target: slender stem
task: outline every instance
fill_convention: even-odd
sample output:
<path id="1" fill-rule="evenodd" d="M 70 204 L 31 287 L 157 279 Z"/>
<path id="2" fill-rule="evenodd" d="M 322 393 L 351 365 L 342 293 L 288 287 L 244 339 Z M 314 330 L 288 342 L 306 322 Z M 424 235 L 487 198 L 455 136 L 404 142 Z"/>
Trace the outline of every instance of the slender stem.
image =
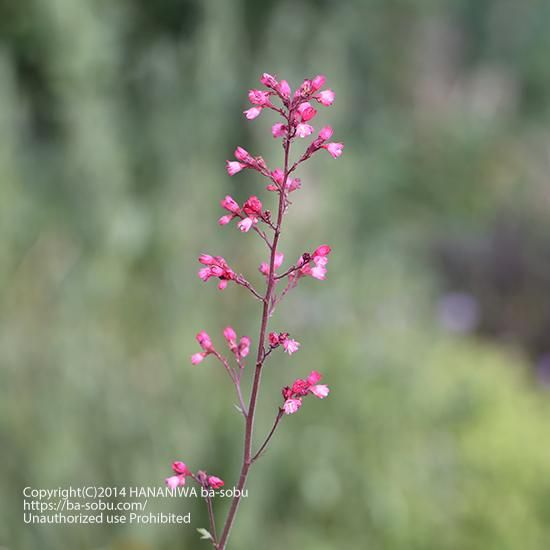
<path id="1" fill-rule="evenodd" d="M 283 187 L 279 194 L 277 221 L 271 248 L 270 265 L 266 291 L 263 302 L 261 323 L 258 346 L 256 365 L 246 420 L 243 455 L 243 460 L 236 493 L 231 503 L 218 546 L 218 550 L 225 550 L 226 545 L 239 505 L 242 491 L 245 486 L 252 460 L 251 455 L 251 448 L 256 405 L 261 379 L 261 374 L 264 356 L 264 346 L 270 311 L 270 304 L 275 285 L 275 260 L 285 208 L 286 193 Z M 283 182 L 286 182 L 289 170 L 290 135 L 284 140 L 284 173 Z M 292 112 L 290 111 L 286 117 L 290 128 L 290 123 Z"/>
<path id="2" fill-rule="evenodd" d="M 284 409 L 279 409 L 273 425 L 269 433 L 264 442 L 259 449 L 256 454 L 252 457 L 251 462 L 254 463 L 261 455 L 264 450 L 267 446 L 284 414 Z"/>
<path id="3" fill-rule="evenodd" d="M 218 549 L 217 535 L 216 531 L 215 518 L 213 510 L 212 500 L 209 494 L 206 498 L 210 527 L 210 532 L 212 536 L 212 544 L 215 549 Z"/>

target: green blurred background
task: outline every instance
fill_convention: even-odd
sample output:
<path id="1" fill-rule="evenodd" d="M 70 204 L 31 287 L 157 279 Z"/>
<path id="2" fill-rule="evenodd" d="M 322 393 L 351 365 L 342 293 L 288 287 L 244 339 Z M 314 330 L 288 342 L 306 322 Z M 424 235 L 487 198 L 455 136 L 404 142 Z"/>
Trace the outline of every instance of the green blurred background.
<path id="1" fill-rule="evenodd" d="M 212 360 L 192 369 L 188 356 L 198 350 L 193 335 L 203 328 L 220 344 L 222 327 L 230 323 L 257 341 L 258 309 L 242 288 L 229 287 L 223 294 L 196 278 L 198 252 L 221 254 L 258 284 L 262 248 L 254 235 L 216 226 L 219 199 L 228 192 L 240 201 L 255 192 L 268 204 L 263 182 L 248 172 L 228 179 L 223 164 L 238 144 L 280 166 L 280 144 L 271 138 L 269 113 L 250 123 L 242 115 L 248 91 L 264 70 L 297 84 L 305 77 L 324 72 L 337 97 L 334 107 L 321 110 L 316 123 L 331 124 L 347 148 L 338 162 L 321 153 L 301 171 L 303 186 L 290 213 L 282 248 L 290 259 L 327 241 L 333 248 L 327 281 L 308 280 L 278 309 L 272 328 L 289 331 L 303 346 L 293 358 L 276 353 L 264 375 L 257 435 L 268 429 L 284 385 L 316 368 L 333 390 L 327 401 L 308 400 L 298 415 L 286 418 L 271 448 L 252 473 L 232 539 L 233 549 L 546 550 L 550 545 L 550 412 L 546 388 L 550 383 L 550 4 L 545 0 L 351 0 L 347 1 L 97 0 L 5 0 L 0 5 L 0 546 L 13 550 L 109 549 L 128 550 L 208 548 L 192 528 L 172 526 L 24 526 L 20 491 L 24 486 L 159 485 L 176 458 L 235 482 L 241 456 L 241 423 L 228 380 Z M 203 503 L 189 500 L 150 503 L 149 510 L 193 512 L 193 527 L 207 526 Z M 216 501 L 219 514 L 229 503 Z"/>

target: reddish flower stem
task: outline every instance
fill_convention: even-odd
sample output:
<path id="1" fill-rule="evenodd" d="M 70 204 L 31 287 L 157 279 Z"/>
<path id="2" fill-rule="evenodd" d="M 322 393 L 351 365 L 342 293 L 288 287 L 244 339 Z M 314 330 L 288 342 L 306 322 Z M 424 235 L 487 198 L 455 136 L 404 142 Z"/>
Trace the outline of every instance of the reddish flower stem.
<path id="1" fill-rule="evenodd" d="M 279 194 L 277 221 L 272 242 L 270 260 L 270 267 L 265 295 L 263 299 L 262 315 L 254 377 L 247 411 L 244 442 L 243 459 L 236 493 L 232 500 L 221 536 L 218 543 L 214 547 L 220 550 L 225 550 L 228 538 L 235 519 L 240 502 L 240 495 L 245 486 L 250 467 L 253 461 L 251 452 L 256 404 L 261 380 L 261 373 L 265 355 L 264 346 L 269 318 L 271 301 L 273 294 L 276 280 L 275 273 L 275 260 L 285 208 L 286 194 L 283 187 Z M 291 141 L 291 136 L 287 136 L 284 142 L 284 173 L 283 182 L 286 182 L 289 172 L 289 156 Z M 292 110 L 285 116 L 290 127 Z"/>
<path id="2" fill-rule="evenodd" d="M 280 408 L 276 417 L 273 425 L 269 433 L 261 446 L 255 455 L 252 457 L 251 462 L 254 463 L 261 455 L 267 446 L 284 414 L 284 410 Z"/>

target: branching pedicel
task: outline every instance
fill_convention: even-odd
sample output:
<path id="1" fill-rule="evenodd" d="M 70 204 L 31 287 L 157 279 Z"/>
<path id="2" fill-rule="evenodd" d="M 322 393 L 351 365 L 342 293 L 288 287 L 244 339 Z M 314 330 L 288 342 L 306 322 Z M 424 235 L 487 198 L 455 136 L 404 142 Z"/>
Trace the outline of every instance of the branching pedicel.
<path id="1" fill-rule="evenodd" d="M 243 112 L 248 120 L 256 119 L 265 108 L 276 112 L 284 120 L 271 126 L 273 138 L 282 138 L 284 167 L 270 171 L 261 156 L 254 157 L 241 147 L 237 147 L 234 161 L 227 161 L 226 168 L 231 177 L 246 168 L 257 171 L 269 181 L 266 189 L 278 196 L 277 214 L 274 220 L 257 196 L 252 196 L 241 206 L 228 195 L 220 203 L 228 213 L 219 219 L 219 225 L 226 225 L 236 219 L 239 230 L 246 233 L 252 229 L 266 243 L 270 259 L 260 265 L 259 270 L 266 280 L 265 293 L 258 292 L 244 276 L 236 273 L 223 257 L 201 254 L 198 261 L 203 265 L 198 274 L 203 281 L 218 278 L 218 288 L 223 291 L 231 281 L 246 288 L 262 305 L 262 312 L 254 374 L 250 396 L 246 405 L 241 389 L 241 381 L 251 343 L 246 335 L 239 339 L 232 327 L 226 327 L 223 335 L 233 356 L 232 362 L 216 350 L 207 332 L 201 331 L 196 338 L 202 350 L 191 357 L 192 364 L 197 365 L 210 355 L 216 358 L 226 371 L 235 388 L 245 425 L 243 461 L 236 489 L 223 529 L 217 534 L 211 496 L 206 497 L 211 530 L 199 530 L 217 550 L 225 549 L 251 465 L 262 455 L 284 415 L 294 414 L 301 408 L 304 397 L 310 394 L 322 399 L 329 394 L 329 387 L 319 383 L 321 376 L 316 370 L 282 390 L 283 401 L 276 414 L 272 428 L 256 452 L 251 449 L 255 413 L 263 366 L 269 355 L 280 346 L 291 356 L 301 345 L 285 332 L 268 332 L 268 322 L 276 307 L 289 291 L 296 287 L 299 281 L 308 276 L 321 280 L 325 279 L 330 246 L 322 245 L 312 252 L 304 252 L 297 262 L 278 274 L 285 257 L 278 249 L 283 220 L 290 206 L 289 195 L 300 188 L 301 180 L 292 176 L 298 166 L 321 149 L 327 150 L 334 159 L 342 155 L 343 143 L 328 142 L 333 132 L 330 126 L 324 127 L 296 161 L 291 162 L 290 151 L 296 138 L 305 138 L 313 134 L 314 129 L 309 123 L 318 113 L 309 101 L 314 101 L 329 107 L 334 101 L 334 94 L 330 89 L 322 90 L 326 78 L 320 75 L 311 80 L 306 79 L 292 96 L 289 84 L 284 80 L 279 81 L 265 72 L 260 81 L 268 90 L 250 90 L 248 96 L 253 107 Z M 203 471 L 193 474 L 183 462 L 176 461 L 172 466 L 174 475 L 165 480 L 170 489 L 184 485 L 188 477 L 210 493 L 224 485 L 222 480 Z M 275 105 L 272 100 L 278 100 L 280 106 Z M 283 288 L 277 292 L 279 284 Z"/>

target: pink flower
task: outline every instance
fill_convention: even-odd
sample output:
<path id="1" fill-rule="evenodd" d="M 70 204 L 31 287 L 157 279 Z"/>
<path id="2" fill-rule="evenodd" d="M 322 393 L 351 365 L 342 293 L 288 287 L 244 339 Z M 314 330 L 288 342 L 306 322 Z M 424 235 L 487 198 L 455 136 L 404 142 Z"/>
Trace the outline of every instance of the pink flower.
<path id="1" fill-rule="evenodd" d="M 284 171 L 279 168 L 277 168 L 271 172 L 271 176 L 274 182 L 279 185 L 282 185 L 284 177 Z"/>
<path id="2" fill-rule="evenodd" d="M 171 476 L 165 479 L 165 482 L 168 487 L 172 490 L 176 489 L 179 486 L 184 486 L 185 484 L 185 476 L 183 475 L 174 475 L 176 476 Z"/>
<path id="3" fill-rule="evenodd" d="M 230 326 L 229 326 L 224 329 L 223 333 L 224 337 L 228 343 L 229 344 L 234 346 L 237 338 L 237 335 L 234 329 Z"/>
<path id="4" fill-rule="evenodd" d="M 249 337 L 245 336 L 242 336 L 239 342 L 238 350 L 240 357 L 244 358 L 245 357 L 249 354 L 250 348 L 250 344 L 251 342 Z"/>
<path id="5" fill-rule="evenodd" d="M 260 200 L 256 196 L 252 196 L 243 204 L 243 210 L 247 215 L 252 216 L 258 215 L 258 216 L 262 214 L 262 204 Z"/>
<path id="6" fill-rule="evenodd" d="M 283 137 L 286 133 L 286 126 L 282 123 L 277 123 L 272 126 L 272 134 L 274 138 Z"/>
<path id="7" fill-rule="evenodd" d="M 319 139 L 325 141 L 331 138 L 333 133 L 333 129 L 329 126 L 323 127 L 319 134 Z"/>
<path id="8" fill-rule="evenodd" d="M 270 95 L 269 92 L 255 89 L 250 89 L 248 95 L 249 100 L 252 104 L 261 106 L 269 103 L 269 99 Z"/>
<path id="9" fill-rule="evenodd" d="M 295 395 L 300 396 L 304 396 L 308 394 L 310 389 L 310 384 L 305 380 L 301 379 L 297 379 L 293 384 L 292 389 L 292 393 Z"/>
<path id="10" fill-rule="evenodd" d="M 208 281 L 211 276 L 212 276 L 210 268 L 201 268 L 198 273 L 200 279 L 201 278 L 204 282 Z"/>
<path id="11" fill-rule="evenodd" d="M 307 122 L 313 118 L 314 118 L 317 113 L 316 109 L 313 108 L 310 103 L 306 102 L 301 104 L 298 108 L 298 112 L 300 113 L 302 122 Z"/>
<path id="12" fill-rule="evenodd" d="M 219 478 L 215 476 L 209 476 L 208 479 L 208 484 L 212 489 L 216 489 L 220 488 L 224 486 L 224 481 Z"/>
<path id="13" fill-rule="evenodd" d="M 211 340 L 209 336 L 205 331 L 201 331 L 196 335 L 196 339 L 197 341 L 204 351 L 208 352 L 212 351 L 213 348 Z"/>
<path id="14" fill-rule="evenodd" d="M 245 162 L 249 162 L 251 158 L 250 154 L 243 148 L 239 146 L 235 150 L 234 154 L 235 158 L 240 161 Z"/>
<path id="15" fill-rule="evenodd" d="M 288 415 L 296 413 L 300 408 L 302 406 L 302 402 L 301 399 L 297 398 L 288 398 L 284 403 L 283 407 L 284 413 Z"/>
<path id="16" fill-rule="evenodd" d="M 246 168 L 246 165 L 236 161 L 231 161 L 227 160 L 226 163 L 226 169 L 229 175 L 232 176 L 236 174 L 245 168 Z"/>
<path id="17" fill-rule="evenodd" d="M 280 252 L 279 252 L 275 254 L 274 263 L 274 269 L 276 270 L 281 266 L 284 261 L 284 253 Z M 265 275 L 269 275 L 270 268 L 269 263 L 265 262 L 264 262 L 260 265 L 259 270 L 260 272 Z"/>
<path id="18" fill-rule="evenodd" d="M 240 208 L 238 204 L 231 196 L 227 195 L 224 199 L 220 201 L 220 203 L 222 207 L 230 212 L 234 213 L 238 213 L 240 212 Z"/>
<path id="19" fill-rule="evenodd" d="M 282 344 L 285 351 L 287 354 L 291 355 L 297 351 L 298 351 L 300 345 L 299 342 L 289 338 L 286 338 L 283 342 Z"/>
<path id="20" fill-rule="evenodd" d="M 192 474 L 188 468 L 187 468 L 186 464 L 180 461 L 176 461 L 172 463 L 172 468 L 174 472 L 174 473 L 187 476 Z"/>
<path id="21" fill-rule="evenodd" d="M 262 77 L 260 78 L 260 82 L 266 86 L 267 87 L 272 88 L 276 88 L 278 84 L 277 80 L 271 75 L 268 73 L 263 73 Z"/>
<path id="22" fill-rule="evenodd" d="M 191 363 L 194 365 L 201 363 L 206 356 L 207 355 L 206 352 L 199 352 L 201 353 L 196 353 L 191 356 Z"/>
<path id="23" fill-rule="evenodd" d="M 331 251 L 331 249 L 329 245 L 321 245 L 313 252 L 312 256 L 313 258 L 322 257 L 328 256 L 328 255 Z"/>
<path id="24" fill-rule="evenodd" d="M 289 99 L 291 94 L 291 89 L 287 81 L 285 80 L 281 80 L 278 87 L 279 92 L 285 99 Z"/>
<path id="25" fill-rule="evenodd" d="M 307 378 L 307 380 L 308 384 L 312 385 L 316 384 L 321 380 L 322 376 L 319 372 L 313 370 Z"/>
<path id="26" fill-rule="evenodd" d="M 218 289 L 220 290 L 224 290 L 227 286 L 229 281 L 221 279 L 218 284 Z"/>
<path id="27" fill-rule="evenodd" d="M 341 143 L 332 142 L 327 144 L 321 146 L 321 147 L 326 149 L 331 155 L 335 159 L 341 156 L 344 147 L 345 146 Z"/>
<path id="28" fill-rule="evenodd" d="M 246 110 L 244 112 L 245 115 L 248 120 L 252 120 L 256 118 L 261 114 L 262 108 L 263 107 L 253 107 Z"/>
<path id="29" fill-rule="evenodd" d="M 218 220 L 218 224 L 221 225 L 226 225 L 230 223 L 233 219 L 235 216 L 231 214 L 230 214 L 222 216 Z"/>
<path id="30" fill-rule="evenodd" d="M 330 106 L 334 102 L 335 96 L 334 92 L 332 90 L 328 89 L 320 92 L 315 98 L 318 102 L 325 106 Z"/>
<path id="31" fill-rule="evenodd" d="M 301 123 L 296 126 L 296 133 L 299 137 L 304 138 L 312 134 L 314 130 L 314 129 L 311 125 L 303 123 Z"/>
<path id="32" fill-rule="evenodd" d="M 311 387 L 310 388 L 310 392 L 317 397 L 321 399 L 322 399 L 328 396 L 330 390 L 329 389 L 327 385 L 315 385 Z"/>
<path id="33" fill-rule="evenodd" d="M 254 220 L 250 217 L 246 217 L 237 224 L 237 226 L 240 230 L 242 232 L 248 232 L 254 224 Z"/>
<path id="34" fill-rule="evenodd" d="M 274 347 L 279 345 L 279 337 L 278 333 L 274 332 L 270 332 L 268 337 L 271 346 Z"/>
<path id="35" fill-rule="evenodd" d="M 326 79 L 324 75 L 317 75 L 311 82 L 311 87 L 313 91 L 316 91 L 320 89 L 325 83 Z"/>
<path id="36" fill-rule="evenodd" d="M 301 187 L 301 180 L 298 178 L 295 178 L 291 179 L 287 179 L 286 188 L 289 192 L 293 192 Z"/>
<path id="37" fill-rule="evenodd" d="M 201 254 L 199 257 L 198 261 L 202 264 L 205 265 L 210 265 L 214 263 L 214 259 L 211 255 L 205 254 Z"/>

